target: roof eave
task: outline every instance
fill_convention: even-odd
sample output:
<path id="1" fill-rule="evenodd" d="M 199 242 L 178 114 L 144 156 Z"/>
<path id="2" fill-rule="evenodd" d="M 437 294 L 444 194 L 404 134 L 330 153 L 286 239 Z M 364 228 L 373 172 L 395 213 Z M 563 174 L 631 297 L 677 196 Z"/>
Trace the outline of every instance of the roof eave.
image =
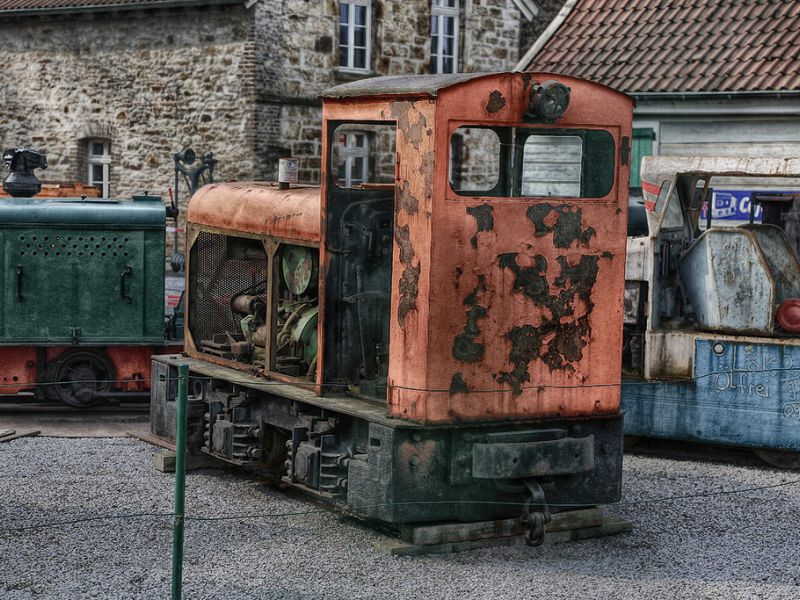
<path id="1" fill-rule="evenodd" d="M 638 92 L 636 91 L 626 92 L 636 100 L 701 100 L 705 99 L 724 100 L 732 100 L 745 98 L 752 99 L 763 98 L 767 99 L 788 98 L 795 98 L 800 97 L 800 90 L 745 90 L 741 91 L 700 91 L 682 92 L 678 91 L 660 92 Z"/>
<path id="2" fill-rule="evenodd" d="M 0 15 L 6 18 L 74 14 L 94 12 L 113 12 L 154 9 L 189 7 L 208 5 L 225 5 L 242 4 L 249 8 L 255 2 L 242 0 L 163 0 L 156 2 L 139 2 L 104 5 L 71 6 L 44 8 L 14 9 L 0 9 Z"/>

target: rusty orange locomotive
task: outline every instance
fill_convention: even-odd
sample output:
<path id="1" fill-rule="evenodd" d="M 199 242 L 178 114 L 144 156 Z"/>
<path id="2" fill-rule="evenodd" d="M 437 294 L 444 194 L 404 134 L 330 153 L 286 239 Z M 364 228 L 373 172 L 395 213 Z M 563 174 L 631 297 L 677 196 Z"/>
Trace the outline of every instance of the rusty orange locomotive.
<path id="1" fill-rule="evenodd" d="M 391 524 L 489 520 L 517 516 L 523 504 L 535 540 L 551 511 L 617 501 L 621 491 L 622 435 L 619 388 L 632 100 L 597 83 L 546 73 L 504 73 L 380 77 L 337 86 L 323 94 L 322 186 L 245 183 L 204 186 L 191 200 L 188 219 L 186 353 L 153 359 L 153 431 L 169 437 L 173 429 L 177 365 L 188 364 L 194 382 L 190 402 L 195 444 L 206 453 L 233 464 L 258 468 L 291 485 Z"/>

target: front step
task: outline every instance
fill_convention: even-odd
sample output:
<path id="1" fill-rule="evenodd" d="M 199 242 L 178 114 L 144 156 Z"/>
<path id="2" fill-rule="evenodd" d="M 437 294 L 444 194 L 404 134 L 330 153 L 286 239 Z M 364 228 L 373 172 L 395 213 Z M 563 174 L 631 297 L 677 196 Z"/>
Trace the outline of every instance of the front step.
<path id="1" fill-rule="evenodd" d="M 400 539 L 393 539 L 377 543 L 376 548 L 391 555 L 419 555 L 439 553 L 449 553 L 485 547 L 523 545 L 525 529 L 519 518 L 470 523 L 444 523 L 433 525 L 406 526 L 401 530 Z M 545 527 L 544 544 L 548 545 L 623 533 L 631 531 L 632 524 L 618 516 L 606 514 L 599 508 L 590 508 L 559 513 L 552 515 L 552 519 Z"/>

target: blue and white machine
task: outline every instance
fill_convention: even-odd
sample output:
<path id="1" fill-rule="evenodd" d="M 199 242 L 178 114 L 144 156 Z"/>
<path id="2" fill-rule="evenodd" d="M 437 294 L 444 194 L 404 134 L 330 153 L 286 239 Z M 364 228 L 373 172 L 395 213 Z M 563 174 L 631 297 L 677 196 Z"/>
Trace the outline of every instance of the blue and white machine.
<path id="1" fill-rule="evenodd" d="M 765 462 L 785 468 L 800 468 L 800 264 L 797 253 L 800 236 L 800 192 L 800 159 L 765 159 L 646 157 L 642 165 L 642 185 L 649 235 L 628 238 L 623 361 L 626 372 L 622 394 L 626 434 L 751 447 Z M 714 183 L 726 190 L 719 203 L 714 193 Z M 741 211 L 743 197 L 748 199 L 749 215 Z"/>

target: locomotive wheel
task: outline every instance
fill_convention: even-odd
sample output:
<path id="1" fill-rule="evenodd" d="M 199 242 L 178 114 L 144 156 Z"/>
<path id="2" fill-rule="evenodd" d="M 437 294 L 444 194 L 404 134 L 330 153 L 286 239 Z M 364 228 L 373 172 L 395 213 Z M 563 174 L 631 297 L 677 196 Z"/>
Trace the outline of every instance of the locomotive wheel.
<path id="1" fill-rule="evenodd" d="M 780 469 L 793 470 L 800 470 L 800 452 L 789 451 L 785 450 L 763 449 L 753 449 L 753 452 L 763 461 L 770 465 Z"/>
<path id="2" fill-rule="evenodd" d="M 53 377 L 55 391 L 60 400 L 71 406 L 78 408 L 88 408 L 101 402 L 102 398 L 97 397 L 97 392 L 107 392 L 113 390 L 114 370 L 113 364 L 102 351 L 84 350 L 69 350 L 61 355 L 56 361 Z"/>

